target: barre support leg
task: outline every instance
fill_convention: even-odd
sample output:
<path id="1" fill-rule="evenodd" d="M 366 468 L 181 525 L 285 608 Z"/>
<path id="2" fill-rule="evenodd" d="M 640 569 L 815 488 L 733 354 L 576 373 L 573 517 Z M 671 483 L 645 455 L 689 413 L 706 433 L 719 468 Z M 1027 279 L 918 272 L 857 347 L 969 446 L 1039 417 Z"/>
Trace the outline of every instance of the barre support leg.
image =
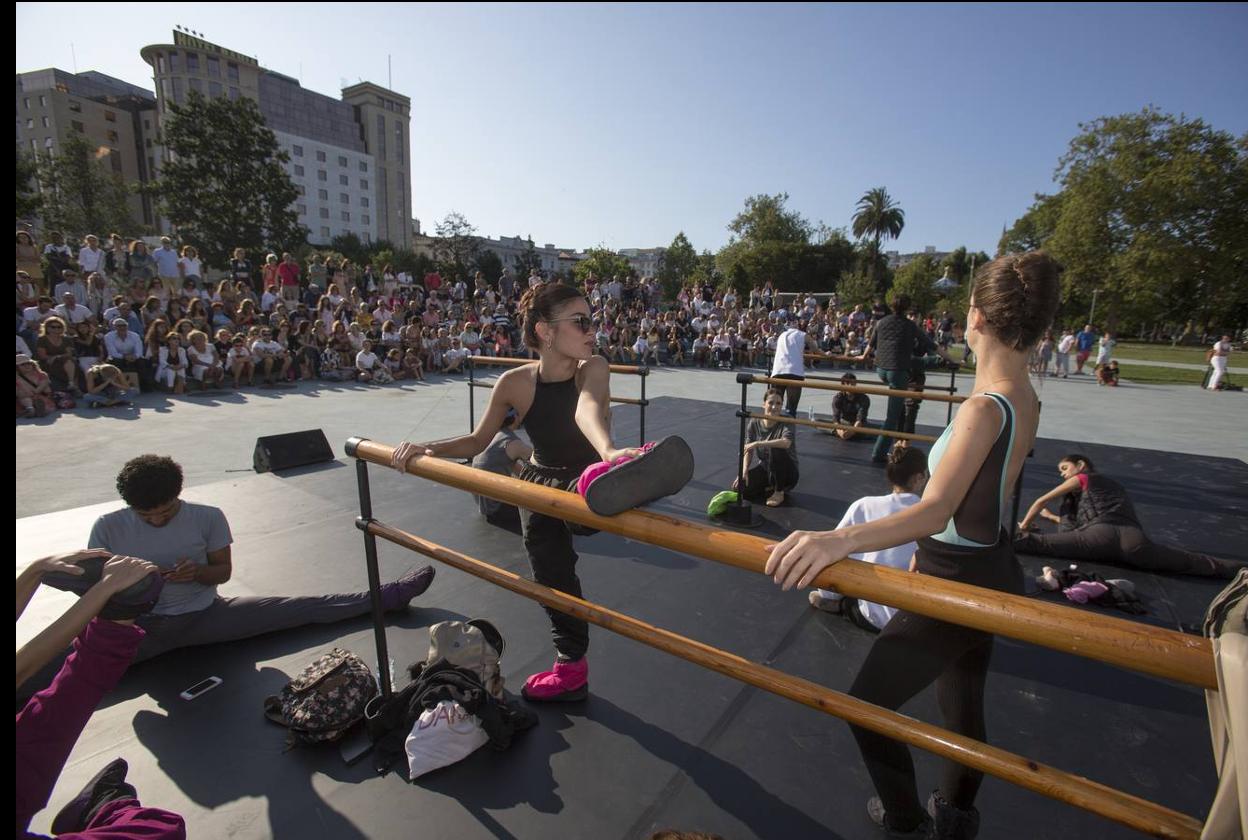
<path id="1" fill-rule="evenodd" d="M 357 481 L 360 506 L 360 516 L 356 521 L 357 526 L 363 531 L 368 579 L 380 685 L 382 696 L 388 698 L 392 693 L 389 657 L 385 631 L 384 614 L 381 597 L 381 590 L 376 537 L 367 530 L 367 524 L 372 521 L 371 496 L 366 460 L 356 459 Z"/>

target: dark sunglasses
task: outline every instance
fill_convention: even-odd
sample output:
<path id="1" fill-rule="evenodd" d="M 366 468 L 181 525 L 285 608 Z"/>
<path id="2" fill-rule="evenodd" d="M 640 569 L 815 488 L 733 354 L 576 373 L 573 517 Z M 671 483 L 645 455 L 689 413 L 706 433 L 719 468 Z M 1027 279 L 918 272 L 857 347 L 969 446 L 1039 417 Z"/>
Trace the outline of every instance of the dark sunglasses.
<path id="1" fill-rule="evenodd" d="M 583 334 L 590 334 L 594 329 L 594 323 L 590 317 L 583 315 L 578 315 L 573 317 L 550 320 L 546 323 L 573 322 Z"/>

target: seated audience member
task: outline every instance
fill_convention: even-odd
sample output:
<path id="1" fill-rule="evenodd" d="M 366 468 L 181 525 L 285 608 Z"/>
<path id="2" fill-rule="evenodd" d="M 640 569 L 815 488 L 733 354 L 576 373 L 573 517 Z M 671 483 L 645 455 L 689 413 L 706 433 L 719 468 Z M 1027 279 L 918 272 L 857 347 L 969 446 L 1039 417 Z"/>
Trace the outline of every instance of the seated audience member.
<path id="1" fill-rule="evenodd" d="M 752 502 L 764 501 L 768 507 L 777 507 L 784 503 L 786 493 L 797 485 L 799 477 L 798 462 L 793 425 L 770 419 L 754 419 L 749 422 L 743 465 L 746 481 L 742 496 Z M 769 388 L 765 394 L 764 411 L 768 418 L 784 418 L 784 397 L 777 388 Z M 734 482 L 733 488 L 739 490 L 739 479 Z"/>
<path id="2" fill-rule="evenodd" d="M 19 574 L 16 583 L 16 611 L 19 619 L 46 574 L 79 580 L 80 600 L 16 653 L 16 683 L 19 687 L 52 661 L 60 667 L 49 686 L 28 699 L 15 719 L 17 837 L 33 838 L 29 822 L 48 804 L 54 785 L 99 701 L 121 680 L 145 634 L 135 623 L 136 617 L 150 607 L 160 590 L 161 580 L 154 565 L 132 557 L 111 557 L 107 551 L 89 550 L 38 559 Z M 110 763 L 53 817 L 51 829 L 58 836 L 81 838 L 150 838 L 154 840 L 180 840 L 186 836 L 182 816 L 140 804 L 135 788 L 124 780 L 129 766 L 120 758 Z M 73 650 L 61 664 L 58 659 L 72 642 Z M 93 560 L 94 567 L 78 565 Z"/>
<path id="3" fill-rule="evenodd" d="M 248 385 L 254 385 L 254 359 L 246 341 L 246 337 L 240 333 L 232 337 L 231 346 L 226 358 L 226 363 L 233 378 L 233 388 L 241 388 L 241 379 L 246 376 Z"/>
<path id="4" fill-rule="evenodd" d="M 163 345 L 159 348 L 157 366 L 155 378 L 158 385 L 162 385 L 177 394 L 185 393 L 187 371 L 189 366 L 187 355 L 181 344 L 181 337 L 175 332 L 168 332 Z"/>
<path id="5" fill-rule="evenodd" d="M 34 335 L 39 334 L 42 323 L 49 317 L 58 317 L 54 307 L 54 300 L 48 296 L 40 296 L 35 306 L 28 307 L 23 310 L 23 319 L 27 331 Z"/>
<path id="6" fill-rule="evenodd" d="M 42 417 L 55 410 L 57 406 L 53 395 L 50 378 L 30 357 L 24 354 L 16 354 L 16 405 L 18 413 L 27 418 Z"/>
<path id="7" fill-rule="evenodd" d="M 62 303 L 53 310 L 67 325 L 72 326 L 85 322 L 94 322 L 95 314 L 87 307 L 78 302 L 79 300 L 73 292 L 65 292 L 62 296 Z"/>
<path id="8" fill-rule="evenodd" d="M 852 503 L 836 527 L 840 529 L 876 520 L 901 511 L 919 502 L 928 477 L 926 456 L 921 450 L 896 444 L 890 452 L 885 472 L 892 490 L 889 495 L 864 497 Z M 874 632 L 881 631 L 896 612 L 895 608 L 847 597 L 831 590 L 813 589 L 808 596 L 811 605 L 826 611 L 842 613 L 856 624 Z M 915 541 L 882 550 L 849 555 L 854 559 L 899 569 L 910 569 L 913 556 L 917 548 Z"/>
<path id="9" fill-rule="evenodd" d="M 387 384 L 392 381 L 389 372 L 384 363 L 373 351 L 373 346 L 370 340 L 364 339 L 361 350 L 355 356 L 355 366 L 357 373 L 357 380 L 362 383 Z"/>
<path id="10" fill-rule="evenodd" d="M 835 393 L 832 403 L 832 422 L 857 427 L 865 427 L 871 399 L 865 394 L 844 391 Z M 851 429 L 837 429 L 833 433 L 842 440 L 851 440 L 859 433 Z M 841 378 L 840 383 L 847 386 L 858 386 L 856 375 L 847 372 Z"/>
<path id="11" fill-rule="evenodd" d="M 214 345 L 208 341 L 207 334 L 197 329 L 190 332 L 186 352 L 190 366 L 190 378 L 200 383 L 205 388 L 218 386 L 223 382 L 225 373 L 223 364 Z"/>
<path id="12" fill-rule="evenodd" d="M 1170 572 L 1230 579 L 1244 566 L 1233 561 L 1154 543 L 1146 535 L 1125 488 L 1114 480 L 1095 471 L 1089 458 L 1080 454 L 1064 456 L 1057 466 L 1063 482 L 1034 502 L 1021 523 L 1014 547 L 1016 552 L 1067 559 L 1118 564 L 1151 572 Z M 1059 523 L 1059 533 L 1044 535 L 1032 531 L 1037 517 Z M 1044 506 L 1057 499 L 1062 499 L 1060 515 L 1051 514 Z"/>
<path id="13" fill-rule="evenodd" d="M 85 371 L 85 389 L 82 397 L 89 407 L 109 407 L 120 404 L 131 405 L 137 393 L 131 389 L 122 371 L 113 364 L 97 364 Z"/>
<path id="14" fill-rule="evenodd" d="M 143 455 L 126 462 L 115 483 L 127 507 L 97 518 L 87 544 L 115 554 L 142 557 L 158 566 L 165 583 L 154 608 L 137 621 L 146 634 L 133 661 L 141 662 L 171 650 L 249 638 L 266 633 L 313 624 L 332 623 L 370 613 L 371 604 L 369 592 L 299 597 L 276 596 L 220 597 L 216 587 L 232 577 L 231 531 L 224 512 L 215 507 L 181 501 L 182 468 L 169 457 Z M 380 587 L 384 610 L 401 611 L 430 585 L 435 571 L 426 565 Z"/>
<path id="15" fill-rule="evenodd" d="M 258 340 L 251 344 L 252 361 L 255 371 L 262 374 L 264 387 L 272 387 L 276 380 L 285 381 L 292 362 L 287 346 L 274 339 L 270 328 L 261 328 Z"/>
<path id="16" fill-rule="evenodd" d="M 41 366 L 51 379 L 54 389 L 68 391 L 77 396 L 79 392 L 77 386 L 77 368 L 71 339 L 66 336 L 66 324 L 57 316 L 52 316 L 43 321 L 40 328 L 40 333 L 35 345 L 36 356 Z"/>
<path id="17" fill-rule="evenodd" d="M 129 321 L 123 317 L 117 317 L 112 322 L 113 330 L 105 335 L 104 341 L 108 363 L 116 366 L 124 372 L 130 372 L 137 375 L 141 383 L 148 379 L 150 368 L 144 354 L 143 340 L 137 332 L 131 331 Z"/>
<path id="18" fill-rule="evenodd" d="M 414 349 L 408 349 L 403 356 L 403 366 L 404 378 L 411 379 L 418 381 L 424 381 L 424 373 L 420 355 L 418 351 Z"/>
<path id="19" fill-rule="evenodd" d="M 509 410 L 501 428 L 487 447 L 473 459 L 472 467 L 507 476 L 518 476 L 524 464 L 532 456 L 533 448 L 516 433 L 517 416 L 514 410 Z M 473 495 L 481 513 L 489 523 L 509 528 L 518 528 L 520 524 L 519 512 L 515 506 L 485 497 Z"/>
<path id="20" fill-rule="evenodd" d="M 72 344 L 73 352 L 81 372 L 85 373 L 89 368 L 99 363 L 107 355 L 102 340 L 97 334 L 94 321 L 84 321 L 75 325 Z"/>
<path id="21" fill-rule="evenodd" d="M 470 355 L 468 351 L 462 347 L 459 337 L 454 337 L 451 341 L 450 349 L 446 350 L 444 354 L 444 364 L 443 373 L 462 372 L 464 363 Z"/>

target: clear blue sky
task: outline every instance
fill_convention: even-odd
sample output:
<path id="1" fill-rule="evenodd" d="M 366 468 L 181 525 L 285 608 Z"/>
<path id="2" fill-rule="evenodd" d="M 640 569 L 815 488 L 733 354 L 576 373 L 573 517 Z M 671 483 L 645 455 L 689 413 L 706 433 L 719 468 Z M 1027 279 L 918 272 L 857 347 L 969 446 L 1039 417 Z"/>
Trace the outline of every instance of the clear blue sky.
<path id="1" fill-rule="evenodd" d="M 822 6 L 458 6 L 274 4 L 123 4 L 17 4 L 16 71 L 56 67 L 80 70 L 97 70 L 151 88 L 150 71 L 138 56 L 142 45 L 168 42 L 175 23 L 203 32 L 208 40 L 258 57 L 262 65 L 301 79 L 303 86 L 337 97 L 342 84 L 365 79 L 387 84 L 387 53 L 393 57 L 393 88 L 412 97 L 413 210 L 427 230 L 450 210 L 462 211 L 483 235 L 526 235 L 564 247 L 665 245 L 683 228 L 697 249 L 721 247 L 729 237 L 725 227 L 750 194 L 788 192 L 791 205 L 812 220 L 847 227 L 856 201 L 869 187 L 885 186 L 906 211 L 906 228 L 895 248 L 905 251 L 965 245 L 993 252 L 1001 227 L 1025 211 L 1034 192 L 1052 190 L 1052 171 L 1080 122 L 1153 105 L 1243 136 L 1248 124 L 1248 5 Z"/>

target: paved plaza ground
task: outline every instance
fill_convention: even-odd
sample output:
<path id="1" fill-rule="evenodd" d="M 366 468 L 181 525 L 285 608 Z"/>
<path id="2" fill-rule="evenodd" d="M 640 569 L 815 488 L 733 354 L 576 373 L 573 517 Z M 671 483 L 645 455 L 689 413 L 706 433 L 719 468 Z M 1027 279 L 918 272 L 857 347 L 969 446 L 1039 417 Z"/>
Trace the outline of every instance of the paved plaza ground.
<path id="1" fill-rule="evenodd" d="M 289 390 L 250 389 L 204 396 L 143 395 L 135 409 L 79 409 L 36 421 L 16 422 L 16 514 L 17 518 L 115 500 L 114 478 L 124 460 L 147 451 L 171 455 L 183 465 L 188 487 L 224 480 L 236 471 L 249 471 L 256 437 L 312 428 L 322 428 L 340 460 L 342 443 L 353 434 L 396 445 L 402 439 L 432 440 L 465 433 L 468 423 L 468 390 L 462 378 L 434 376 L 426 383 L 401 383 L 380 387 L 324 382 L 301 383 Z M 1043 405 L 1039 437 L 1248 460 L 1248 436 L 1243 432 L 1244 393 L 1211 393 L 1192 386 L 1136 385 L 1126 381 L 1117 389 L 1098 387 L 1091 376 L 1036 383 Z M 647 381 L 648 397 L 672 396 L 725 403 L 724 423 L 736 423 L 730 406 L 740 401 L 740 389 L 728 371 L 658 368 Z M 802 414 L 812 403 L 818 413 L 830 413 L 831 392 L 808 390 L 802 396 Z M 919 425 L 944 426 L 946 405 L 932 402 L 921 408 Z M 615 375 L 611 383 L 615 395 L 639 395 L 639 378 Z M 872 398 L 872 418 L 883 418 L 885 399 Z M 973 378 L 958 376 L 959 392 L 969 392 Z M 753 386 L 750 401 L 761 404 L 762 387 Z M 948 384 L 945 374 L 932 375 L 932 385 Z M 488 392 L 477 391 L 478 414 Z"/>

